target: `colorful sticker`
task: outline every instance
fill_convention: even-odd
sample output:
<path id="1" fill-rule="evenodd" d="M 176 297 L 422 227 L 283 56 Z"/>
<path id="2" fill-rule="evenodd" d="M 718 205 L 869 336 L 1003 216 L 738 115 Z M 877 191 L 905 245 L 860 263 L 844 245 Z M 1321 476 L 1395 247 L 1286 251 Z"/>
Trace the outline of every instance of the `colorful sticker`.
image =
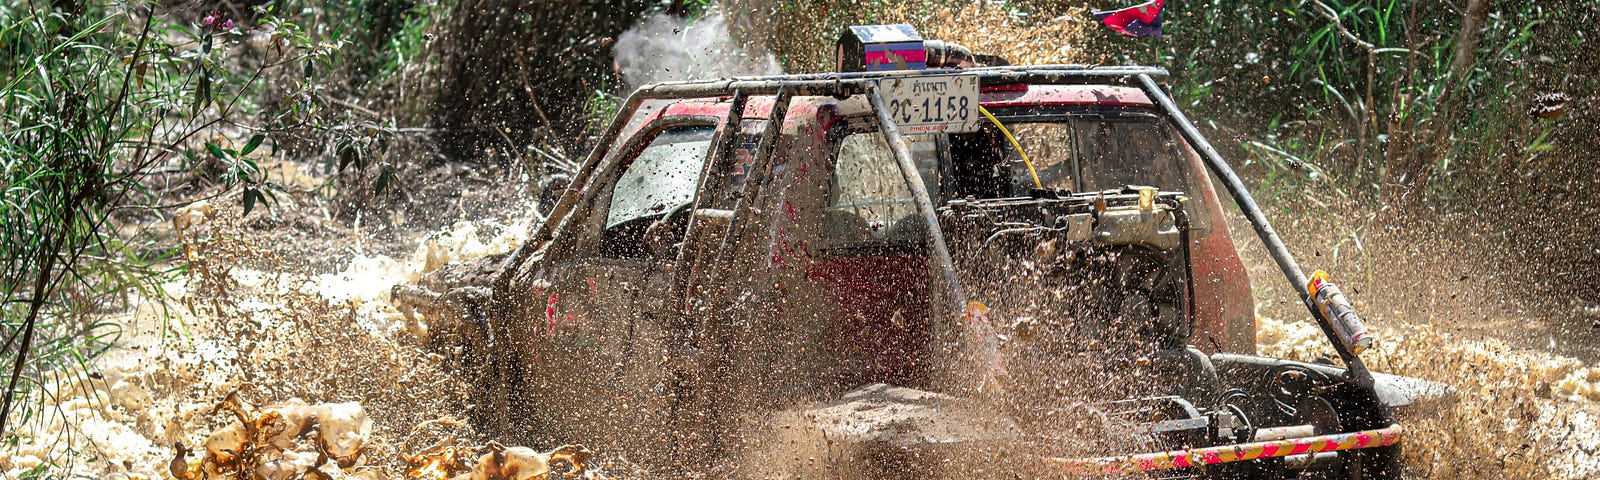
<path id="1" fill-rule="evenodd" d="M 1070 476 L 1117 475 L 1255 460 L 1305 454 L 1383 447 L 1396 444 L 1401 440 L 1402 429 L 1398 424 L 1382 429 L 1272 441 L 1114 457 L 1069 459 L 1061 458 L 1044 458 L 1041 462 L 1060 466 L 1063 473 Z"/>

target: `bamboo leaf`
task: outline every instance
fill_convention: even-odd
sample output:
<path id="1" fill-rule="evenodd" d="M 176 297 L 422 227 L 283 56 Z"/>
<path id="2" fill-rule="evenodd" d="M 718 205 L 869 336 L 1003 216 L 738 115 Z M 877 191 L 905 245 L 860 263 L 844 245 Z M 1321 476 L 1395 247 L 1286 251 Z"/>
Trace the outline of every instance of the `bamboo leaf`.
<path id="1" fill-rule="evenodd" d="M 203 109 L 208 106 L 211 100 L 211 82 L 209 70 L 203 66 L 199 68 L 199 77 L 195 93 L 195 98 L 191 115 L 198 116 Z"/>
<path id="2" fill-rule="evenodd" d="M 255 205 L 257 198 L 260 194 L 253 188 L 246 188 L 243 192 L 243 201 L 244 215 L 249 215 Z"/>
<path id="3" fill-rule="evenodd" d="M 231 159 L 220 146 L 214 143 L 208 142 L 204 145 L 207 151 L 216 157 L 222 159 Z"/>
<path id="4" fill-rule="evenodd" d="M 245 146 L 241 149 L 239 153 L 241 156 L 248 155 L 259 147 L 263 142 L 266 137 L 262 134 L 256 134 L 249 139 Z"/>
<path id="5" fill-rule="evenodd" d="M 337 153 L 339 158 L 339 171 L 342 172 L 352 163 L 357 162 L 360 152 L 358 147 L 348 140 L 342 144 Z"/>

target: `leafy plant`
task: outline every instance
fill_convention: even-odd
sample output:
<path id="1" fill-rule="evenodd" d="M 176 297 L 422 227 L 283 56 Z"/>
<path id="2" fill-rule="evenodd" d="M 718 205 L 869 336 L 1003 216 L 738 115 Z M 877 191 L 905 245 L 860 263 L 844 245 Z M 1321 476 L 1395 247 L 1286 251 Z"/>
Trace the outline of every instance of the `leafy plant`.
<path id="1" fill-rule="evenodd" d="M 113 345 L 122 328 L 105 315 L 166 296 L 160 285 L 178 270 L 160 265 L 175 252 L 170 246 L 152 244 L 116 228 L 129 222 L 159 220 L 165 211 L 202 200 L 237 194 L 247 213 L 277 197 L 258 158 L 273 132 L 248 125 L 249 96 L 266 73 L 309 65 L 329 49 L 298 34 L 296 25 L 273 17 L 270 7 L 258 12 L 264 20 L 258 27 L 244 27 L 214 11 L 196 26 L 172 22 L 155 6 L 140 3 L 83 3 L 74 11 L 0 4 L 0 10 L 0 148 L 0 254 L 6 261 L 0 280 L 7 301 L 0 308 L 0 333 L 8 388 L 0 409 L 0 433 L 45 414 L 42 400 L 63 382 L 79 382 L 91 369 L 88 363 Z M 267 49 L 244 61 L 233 41 L 249 30 L 270 34 Z M 224 145 L 221 128 L 257 130 L 240 148 Z M 203 186 L 199 192 L 159 189 L 155 180 L 177 178 Z M 302 94 L 317 88 L 309 78 L 292 89 Z M 281 112 L 262 112 L 266 118 L 285 118 Z"/>

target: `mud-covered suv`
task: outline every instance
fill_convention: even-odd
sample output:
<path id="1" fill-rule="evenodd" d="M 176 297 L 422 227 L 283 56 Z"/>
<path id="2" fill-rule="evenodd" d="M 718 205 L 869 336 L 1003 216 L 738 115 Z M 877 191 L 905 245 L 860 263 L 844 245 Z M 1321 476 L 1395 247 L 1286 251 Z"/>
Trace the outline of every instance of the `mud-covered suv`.
<path id="1" fill-rule="evenodd" d="M 446 268 L 394 293 L 398 302 L 424 315 L 437 343 L 482 387 L 474 413 L 485 425 L 510 425 L 536 442 L 577 442 L 664 475 L 898 478 L 948 474 L 998 478 L 1162 472 L 1173 477 L 1395 477 L 1400 432 L 1394 410 L 1445 387 L 1366 371 L 1356 354 L 1370 342 L 1334 286 L 1302 274 L 1238 179 L 1158 86 L 1166 71 L 1148 67 L 978 66 L 960 46 L 919 41 L 865 44 L 868 71 L 744 78 L 650 85 L 632 94 L 545 221 L 516 252 Z M 1254 357 L 1251 289 L 1225 222 L 1213 181 L 1222 182 L 1327 333 L 1342 367 Z"/>

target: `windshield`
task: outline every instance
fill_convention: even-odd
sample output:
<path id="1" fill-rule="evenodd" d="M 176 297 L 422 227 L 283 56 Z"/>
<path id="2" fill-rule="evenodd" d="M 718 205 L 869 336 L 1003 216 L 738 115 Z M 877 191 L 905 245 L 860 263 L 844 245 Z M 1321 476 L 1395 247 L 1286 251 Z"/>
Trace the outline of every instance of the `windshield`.
<path id="1" fill-rule="evenodd" d="M 1068 115 L 1001 117 L 1002 122 L 1022 147 L 1033 167 L 1031 173 L 1023 157 L 999 129 L 988 123 L 978 132 L 951 135 L 952 159 L 955 165 L 955 197 L 993 198 L 1027 196 L 1030 190 L 1041 188 L 1062 192 L 1078 192 L 1117 189 L 1132 185 L 1153 186 L 1164 190 L 1188 192 L 1193 184 L 1189 176 L 1193 174 L 1175 138 L 1158 117 L 1138 114 L 1096 114 L 1075 112 Z"/>
<path id="2" fill-rule="evenodd" d="M 664 214 L 692 201 L 697 182 L 716 128 L 709 126 L 696 126 L 671 129 L 660 134 L 638 156 L 622 175 L 615 187 L 611 205 L 605 223 L 607 229 L 635 219 Z"/>

